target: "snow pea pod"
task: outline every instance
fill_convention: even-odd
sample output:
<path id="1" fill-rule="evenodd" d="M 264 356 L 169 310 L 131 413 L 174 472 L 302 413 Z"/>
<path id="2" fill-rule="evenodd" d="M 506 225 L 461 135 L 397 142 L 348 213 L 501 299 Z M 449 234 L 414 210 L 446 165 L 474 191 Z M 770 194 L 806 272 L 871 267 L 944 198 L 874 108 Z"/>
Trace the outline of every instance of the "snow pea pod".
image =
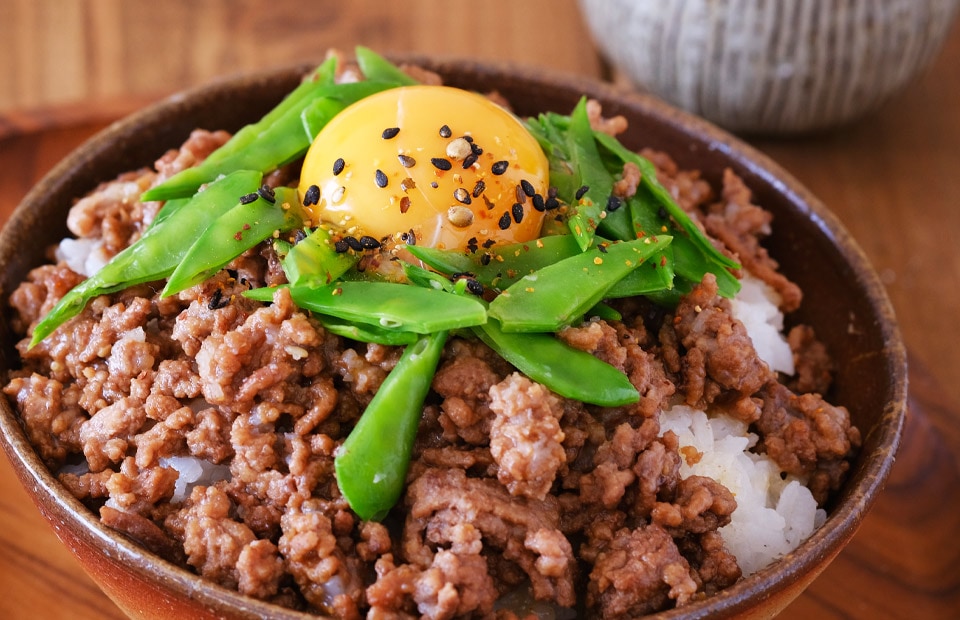
<path id="1" fill-rule="evenodd" d="M 31 346 L 35 345 L 49 335 L 63 323 L 81 312 L 89 300 L 97 296 L 115 292 L 136 284 L 161 280 L 172 274 L 188 252 L 196 239 L 209 225 L 237 202 L 238 197 L 256 190 L 262 180 L 260 172 L 244 170 L 233 173 L 212 183 L 188 201 L 168 203 L 155 220 L 139 239 L 116 255 L 96 273 L 69 291 L 36 326 L 32 335 Z"/>
<path id="2" fill-rule="evenodd" d="M 386 377 L 356 425 L 337 452 L 334 463 L 338 486 L 353 510 L 364 520 L 382 520 L 396 503 L 402 492 L 426 396 L 430 388 L 448 333 L 441 331 L 421 337 L 416 343 L 407 346 L 397 364 Z"/>
<path id="3" fill-rule="evenodd" d="M 315 318 L 320 321 L 324 328 L 331 333 L 360 342 L 373 343 L 392 346 L 398 346 L 411 344 L 417 341 L 421 335 L 411 331 L 403 331 L 395 329 L 383 328 L 373 324 L 350 321 L 327 315 L 314 314 Z"/>
<path id="4" fill-rule="evenodd" d="M 627 242 L 618 242 L 592 249 L 548 266 L 522 278 L 490 303 L 488 314 L 499 321 L 504 332 L 527 331 L 553 332 L 573 323 L 603 298 L 610 287 L 650 257 L 658 253 L 672 241 L 670 236 L 644 238 Z"/>
<path id="5" fill-rule="evenodd" d="M 293 299 L 299 306 L 321 314 L 402 331 L 410 331 L 422 334 L 474 326 L 487 321 L 484 305 L 474 298 L 450 294 L 438 289 L 388 282 L 343 281 L 327 287 L 291 287 L 290 292 Z"/>
<path id="6" fill-rule="evenodd" d="M 169 278 L 161 296 L 167 296 L 175 294 L 207 279 L 239 255 L 273 235 L 274 231 L 286 231 L 302 226 L 304 214 L 295 189 L 282 187 L 274 190 L 275 203 L 268 201 L 261 194 L 250 204 L 238 203 L 236 196 L 232 201 L 233 207 L 221 215 L 207 227 L 199 237 L 193 237 L 193 243 Z"/>
<path id="7" fill-rule="evenodd" d="M 407 251 L 433 269 L 449 274 L 458 273 L 470 273 L 485 286 L 497 289 L 507 288 L 524 276 L 532 273 L 546 266 L 581 253 L 580 247 L 571 234 L 546 236 L 533 241 L 492 247 L 488 250 L 471 254 L 455 250 L 444 250 L 423 246 L 407 246 Z"/>
<path id="8" fill-rule="evenodd" d="M 398 68 L 398 67 L 367 47 L 357 46 L 355 50 L 355 57 L 362 72 L 367 79 L 395 82 L 401 85 L 415 85 L 419 82 Z"/>
<path id="9" fill-rule="evenodd" d="M 355 265 L 360 257 L 356 253 L 337 252 L 330 232 L 322 226 L 317 228 L 308 236 L 289 249 L 281 263 L 288 281 L 293 286 L 305 284 L 309 281 L 313 283 L 330 284 Z"/>
<path id="10" fill-rule="evenodd" d="M 496 320 L 489 320 L 486 324 L 474 328 L 474 334 L 524 374 L 563 397 L 601 406 L 620 406 L 639 402 L 639 393 L 626 376 L 616 368 L 588 353 L 567 345 L 552 334 L 544 333 L 512 333 L 504 331 Z"/>
<path id="11" fill-rule="evenodd" d="M 224 174 L 240 169 L 258 170 L 264 173 L 270 172 L 302 156 L 310 146 L 313 137 L 304 126 L 308 124 L 311 132 L 316 132 L 321 125 L 319 119 L 324 117 L 328 120 L 338 111 L 359 100 L 377 92 L 398 86 L 398 82 L 366 81 L 341 84 L 314 84 L 308 95 L 297 99 L 295 105 L 287 106 L 284 112 L 267 123 L 262 120 L 254 124 L 255 130 L 245 133 L 242 140 L 235 142 L 232 138 L 197 166 L 185 169 L 144 193 L 140 200 L 164 200 L 192 195 L 200 186 Z M 326 104 L 320 107 L 321 114 L 309 120 L 304 119 L 305 110 L 318 110 L 309 106 L 319 100 L 326 100 Z"/>

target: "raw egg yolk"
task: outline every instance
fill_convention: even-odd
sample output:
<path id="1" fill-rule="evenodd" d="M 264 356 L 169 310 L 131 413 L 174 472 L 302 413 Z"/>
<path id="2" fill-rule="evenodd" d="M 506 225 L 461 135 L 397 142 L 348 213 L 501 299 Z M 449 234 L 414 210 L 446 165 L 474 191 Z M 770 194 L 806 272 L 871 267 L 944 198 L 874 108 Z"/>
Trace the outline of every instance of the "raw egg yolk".
<path id="1" fill-rule="evenodd" d="M 543 218 L 543 203 L 548 181 L 548 162 L 536 140 L 515 116 L 482 95 L 450 87 L 421 85 L 391 89 L 363 99 L 340 112 L 318 134 L 305 157 L 299 187 L 300 197 L 316 222 L 323 221 L 338 225 L 351 235 L 407 239 L 412 231 L 416 244 L 449 249 L 474 249 L 497 243 L 523 242 L 539 237 Z"/>

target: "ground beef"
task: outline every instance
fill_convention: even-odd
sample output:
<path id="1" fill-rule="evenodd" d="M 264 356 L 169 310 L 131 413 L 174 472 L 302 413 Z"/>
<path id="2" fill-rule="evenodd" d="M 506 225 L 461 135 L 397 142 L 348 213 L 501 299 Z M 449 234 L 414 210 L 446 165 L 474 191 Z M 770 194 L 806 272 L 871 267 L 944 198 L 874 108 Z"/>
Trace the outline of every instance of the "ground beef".
<path id="1" fill-rule="evenodd" d="M 335 453 L 401 355 L 402 348 L 353 342 L 330 334 L 280 288 L 269 305 L 242 296 L 246 289 L 285 283 L 274 246 L 265 243 L 243 254 L 205 282 L 162 300 L 155 282 L 91 300 L 84 310 L 35 347 L 28 347 L 32 327 L 82 276 L 65 261 L 36 268 L 8 298 L 23 366 L 8 375 L 3 392 L 14 403 L 31 444 L 64 485 L 111 526 L 157 554 L 224 586 L 279 605 L 340 618 L 397 618 L 510 617 L 500 605 L 573 607 L 583 617 L 622 617 L 678 606 L 736 583 L 741 571 L 719 533 L 737 504 L 727 489 L 707 478 L 681 478 L 677 436 L 660 432 L 659 413 L 678 401 L 727 412 L 751 423 L 758 445 L 787 472 L 807 477 L 819 502 L 839 486 L 860 439 L 846 410 L 823 401 L 830 377 L 830 358 L 810 329 L 799 325 L 789 336 L 798 371 L 796 380 L 783 386 L 762 362 L 709 275 L 671 310 L 637 299 L 613 301 L 623 320 L 592 320 L 561 330 L 559 338 L 621 370 L 641 394 L 638 404 L 604 408 L 564 399 L 524 376 L 480 341 L 453 335 L 446 344 L 425 407 L 401 504 L 381 524 L 359 520 L 340 493 L 334 470 Z M 201 160 L 229 136 L 198 129 L 179 150 L 166 153 L 154 166 L 105 183 L 77 203 L 69 215 L 71 231 L 111 255 L 127 246 L 149 225 L 161 203 L 138 203 L 143 188 Z M 680 170 L 667 155 L 649 152 L 661 183 L 713 236 L 725 240 L 748 268 L 776 284 L 775 266 L 759 245 L 770 222 L 737 177 L 727 174 L 720 202 L 697 172 Z M 593 127 L 616 135 L 626 127 L 622 117 L 605 119 L 596 101 L 587 104 Z M 627 164 L 614 192 L 623 198 L 634 194 L 641 180 L 639 169 Z M 272 186 L 290 181 L 294 170 L 286 167 L 266 179 Z M 782 280 L 778 286 L 787 308 L 800 300 Z"/>

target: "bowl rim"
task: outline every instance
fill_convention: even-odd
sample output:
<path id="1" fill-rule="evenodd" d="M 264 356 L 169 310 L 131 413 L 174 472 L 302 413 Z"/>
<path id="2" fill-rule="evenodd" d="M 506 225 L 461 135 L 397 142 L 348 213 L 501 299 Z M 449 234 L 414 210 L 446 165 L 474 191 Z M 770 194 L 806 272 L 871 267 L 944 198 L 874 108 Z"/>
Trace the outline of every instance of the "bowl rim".
<path id="1" fill-rule="evenodd" d="M 880 280 L 862 250 L 831 211 L 791 175 L 763 153 L 710 122 L 675 107 L 654 96 L 584 76 L 508 62 L 479 61 L 457 57 L 388 54 L 392 61 L 416 64 L 439 73 L 460 72 L 476 77 L 504 76 L 537 87 L 547 86 L 597 98 L 621 101 L 629 108 L 638 109 L 674 130 L 702 142 L 749 169 L 800 208 L 828 236 L 855 271 L 880 319 L 880 330 L 889 373 L 893 378 L 892 394 L 874 430 L 883 449 L 869 456 L 862 467 L 871 473 L 863 479 L 856 498 L 832 509 L 825 523 L 790 554 L 717 594 L 679 608 L 652 614 L 651 618 L 699 618 L 735 615 L 750 610 L 752 597 L 770 598 L 791 582 L 833 557 L 854 534 L 864 516 L 875 501 L 891 469 L 900 441 L 906 410 L 907 388 L 907 356 L 891 303 Z M 5 451 L 22 482 L 40 490 L 53 504 L 38 506 L 48 519 L 77 522 L 80 537 L 146 581 L 173 588 L 187 597 L 214 609 L 225 606 L 246 615 L 300 618 L 318 617 L 260 601 L 213 583 L 150 552 L 123 535 L 101 524 L 99 518 L 68 492 L 47 469 L 27 439 L 6 397 L 0 399 L 0 427 Z M 294 63 L 259 71 L 228 75 L 166 97 L 107 126 L 59 162 L 27 193 L 0 233 L 0 249 L 10 245 L 9 232 L 23 223 L 32 204 L 68 177 L 105 152 L 115 140 L 133 137 L 142 126 L 198 97 L 268 79 L 300 75 L 316 65 L 309 63 Z M 9 257 L 1 255 L 0 264 Z"/>

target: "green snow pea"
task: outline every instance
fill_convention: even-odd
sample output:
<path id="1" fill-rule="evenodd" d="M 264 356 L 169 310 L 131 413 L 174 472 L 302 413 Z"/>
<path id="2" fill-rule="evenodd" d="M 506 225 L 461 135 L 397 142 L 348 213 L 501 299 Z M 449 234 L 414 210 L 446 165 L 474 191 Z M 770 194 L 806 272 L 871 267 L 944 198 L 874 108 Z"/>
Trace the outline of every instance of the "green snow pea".
<path id="1" fill-rule="evenodd" d="M 486 322 L 486 312 L 482 303 L 471 297 L 453 295 L 438 289 L 388 282 L 342 281 L 326 287 L 299 286 L 290 288 L 292 298 L 299 306 L 321 314 L 338 317 L 345 320 L 372 324 L 385 328 L 414 332 L 422 334 L 474 326 Z"/>
<path id="2" fill-rule="evenodd" d="M 426 396 L 430 388 L 448 333 L 441 331 L 423 336 L 416 342 L 406 347 L 399 361 L 387 376 L 354 428 L 337 452 L 334 463 L 338 486 L 353 510 L 364 520 L 382 520 L 398 500 L 402 492 Z"/>
<path id="3" fill-rule="evenodd" d="M 626 376 L 616 368 L 588 353 L 569 346 L 550 333 L 512 333 L 504 331 L 496 320 L 489 320 L 484 325 L 474 328 L 474 334 L 524 374 L 563 397 L 601 406 L 620 406 L 639 402 L 639 393 Z"/>
<path id="4" fill-rule="evenodd" d="M 367 47 L 361 46 L 355 46 L 355 57 L 362 72 L 367 79 L 394 82 L 405 86 L 418 84 L 417 80 L 402 71 L 398 67 Z"/>
<path id="5" fill-rule="evenodd" d="M 255 130 L 245 133 L 240 141 L 229 140 L 198 165 L 184 170 L 144 193 L 140 200 L 162 200 L 190 196 L 204 183 L 238 169 L 251 169 L 268 173 L 302 156 L 308 149 L 317 131 L 334 115 L 351 104 L 374 93 L 399 86 L 396 82 L 366 80 L 360 82 L 340 84 L 307 83 L 312 87 L 306 96 L 296 98 L 295 105 L 284 106 L 285 112 L 266 123 L 262 120 L 254 124 Z"/>
<path id="6" fill-rule="evenodd" d="M 553 332 L 573 323 L 603 298 L 610 287 L 653 255 L 658 253 L 673 240 L 668 236 L 659 236 L 600 246 L 548 266 L 524 277 L 504 291 L 490 303 L 488 315 L 499 321 L 503 330 L 508 332 L 523 331 Z"/>
<path id="7" fill-rule="evenodd" d="M 238 203 L 236 196 L 232 202 L 233 207 L 221 215 L 205 229 L 199 237 L 192 237 L 193 243 L 169 278 L 161 295 L 166 296 L 175 294 L 207 279 L 239 255 L 273 235 L 274 231 L 287 231 L 302 226 L 304 215 L 296 189 L 281 187 L 274 190 L 275 202 L 270 202 L 261 194 L 250 204 Z"/>
<path id="8" fill-rule="evenodd" d="M 359 259 L 358 254 L 347 252 L 337 252 L 334 246 L 334 241 L 329 231 L 322 226 L 315 229 L 312 233 L 289 249 L 281 263 L 290 284 L 296 286 L 310 282 L 325 285 L 330 284 L 355 265 Z"/>
<path id="9" fill-rule="evenodd" d="M 174 272 L 198 237 L 208 226 L 236 203 L 239 196 L 255 191 L 261 181 L 261 173 L 254 171 L 238 171 L 209 184 L 204 190 L 188 200 L 169 202 L 140 238 L 115 256 L 95 274 L 71 289 L 37 325 L 32 335 L 31 346 L 35 345 L 49 335 L 63 323 L 81 312 L 89 300 L 100 295 L 112 293 L 140 283 L 162 280 Z"/>
<path id="10" fill-rule="evenodd" d="M 326 330 L 337 335 L 359 342 L 373 343 L 394 346 L 408 345 L 417 341 L 422 336 L 416 332 L 387 328 L 382 328 L 375 324 L 350 321 L 327 315 L 314 314 Z"/>

